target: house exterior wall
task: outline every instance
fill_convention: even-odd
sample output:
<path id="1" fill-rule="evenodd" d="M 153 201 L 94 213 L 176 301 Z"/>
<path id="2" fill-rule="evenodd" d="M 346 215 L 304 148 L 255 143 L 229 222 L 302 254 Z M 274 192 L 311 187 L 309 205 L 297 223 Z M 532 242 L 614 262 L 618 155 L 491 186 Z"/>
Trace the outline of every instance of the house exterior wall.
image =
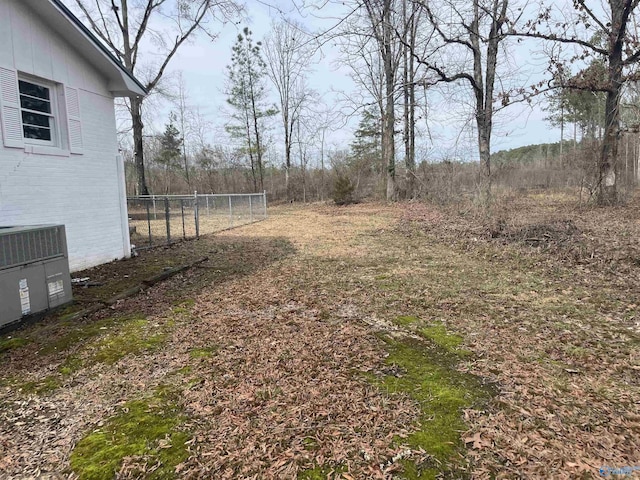
<path id="1" fill-rule="evenodd" d="M 124 183 L 124 170 L 118 152 L 113 94 L 109 93 L 106 80 L 85 60 L 45 25 L 43 21 L 18 0 L 0 0 L 0 72 L 11 77 L 11 72 L 53 82 L 62 97 L 58 118 L 63 130 L 68 127 L 65 95 L 69 87 L 77 93 L 80 109 L 81 141 L 81 154 L 74 153 L 68 136 L 70 129 L 60 133 L 62 137 L 66 137 L 57 148 L 7 147 L 6 142 L 0 141 L 0 226 L 44 224 L 64 224 L 66 229 L 71 271 L 75 271 L 128 256 L 130 251 L 126 209 Z"/>

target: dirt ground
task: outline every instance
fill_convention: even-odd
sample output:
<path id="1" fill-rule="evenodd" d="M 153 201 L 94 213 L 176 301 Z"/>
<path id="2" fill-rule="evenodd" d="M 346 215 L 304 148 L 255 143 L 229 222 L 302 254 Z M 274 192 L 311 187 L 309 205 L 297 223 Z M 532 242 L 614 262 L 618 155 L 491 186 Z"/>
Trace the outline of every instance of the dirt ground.
<path id="1" fill-rule="evenodd" d="M 471 206 L 439 208 L 422 204 L 283 207 L 272 209 L 266 221 L 144 253 L 139 257 L 79 273 L 103 285 L 75 290 L 76 304 L 34 325 L 0 338 L 0 478 L 408 478 L 595 478 L 622 473 L 640 477 L 640 250 L 640 205 L 601 209 L 579 209 L 573 199 L 558 195 L 531 195 L 500 199 L 490 220 Z M 167 267 L 189 263 L 205 256 L 208 261 L 81 321 L 69 320 L 75 312 L 137 284 Z"/>

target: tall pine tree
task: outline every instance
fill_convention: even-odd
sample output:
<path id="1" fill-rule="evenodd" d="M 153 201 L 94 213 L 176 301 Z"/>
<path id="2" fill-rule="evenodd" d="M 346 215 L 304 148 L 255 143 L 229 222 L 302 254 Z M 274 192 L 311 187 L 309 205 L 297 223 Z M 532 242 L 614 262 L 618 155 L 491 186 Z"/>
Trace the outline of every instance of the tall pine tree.
<path id="1" fill-rule="evenodd" d="M 170 118 L 170 122 L 166 125 L 164 133 L 160 137 L 160 142 L 161 148 L 158 156 L 156 160 L 160 165 L 164 167 L 165 173 L 165 193 L 169 195 L 171 187 L 171 175 L 172 171 L 180 167 L 181 151 L 183 140 L 178 129 L 174 126 L 175 115 L 171 114 Z"/>
<path id="2" fill-rule="evenodd" d="M 385 170 L 382 164 L 381 143 L 381 117 L 372 109 L 365 109 L 362 114 L 358 127 L 354 133 L 355 138 L 351 145 L 351 161 L 361 165 L 366 164 L 378 174 Z"/>
<path id="3" fill-rule="evenodd" d="M 266 105 L 267 92 L 265 83 L 266 65 L 261 56 L 261 42 L 253 43 L 252 32 L 245 26 L 243 33 L 239 34 L 235 44 L 232 48 L 232 63 L 228 66 L 227 81 L 228 79 L 227 93 L 228 97 L 227 102 L 233 108 L 232 121 L 227 127 L 227 131 L 234 137 L 243 141 L 244 145 L 243 150 L 248 156 L 252 173 L 254 191 L 264 190 L 264 167 L 263 156 L 265 148 L 264 141 L 264 119 L 278 113 L 276 109 Z"/>

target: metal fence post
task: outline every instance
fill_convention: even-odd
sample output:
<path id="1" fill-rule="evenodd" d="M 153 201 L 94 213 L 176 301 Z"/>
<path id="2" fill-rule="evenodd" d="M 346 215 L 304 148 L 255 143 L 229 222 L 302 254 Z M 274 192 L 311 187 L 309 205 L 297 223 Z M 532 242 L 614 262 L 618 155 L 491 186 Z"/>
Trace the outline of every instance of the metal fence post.
<path id="1" fill-rule="evenodd" d="M 199 237 L 199 213 L 198 198 L 197 191 L 194 191 L 194 217 L 195 223 L 196 239 L 200 238 Z"/>
<path id="2" fill-rule="evenodd" d="M 152 195 L 153 206 L 154 214 L 154 220 L 157 220 L 156 200 L 155 195 Z"/>
<path id="3" fill-rule="evenodd" d="M 152 239 L 151 226 L 150 209 L 149 202 L 145 201 L 147 217 L 148 228 L 149 244 L 151 247 L 152 245 Z"/>
<path id="4" fill-rule="evenodd" d="M 209 206 L 209 195 L 206 195 L 206 203 L 207 215 L 210 215 Z"/>
<path id="5" fill-rule="evenodd" d="M 167 240 L 167 244 L 171 243 L 170 222 L 170 215 L 169 198 L 164 196 L 165 212 L 166 226 Z"/>
<path id="6" fill-rule="evenodd" d="M 267 217 L 267 201 L 266 190 L 263 191 L 263 196 L 264 214 L 264 219 L 268 218 Z"/>
<path id="7" fill-rule="evenodd" d="M 185 219 L 184 208 L 184 199 L 181 198 L 180 200 L 181 210 L 182 225 L 183 233 L 183 239 L 186 239 Z"/>
<path id="8" fill-rule="evenodd" d="M 232 203 L 232 199 L 231 195 L 228 195 L 229 203 L 229 211 L 230 227 L 233 227 L 233 218 Z"/>

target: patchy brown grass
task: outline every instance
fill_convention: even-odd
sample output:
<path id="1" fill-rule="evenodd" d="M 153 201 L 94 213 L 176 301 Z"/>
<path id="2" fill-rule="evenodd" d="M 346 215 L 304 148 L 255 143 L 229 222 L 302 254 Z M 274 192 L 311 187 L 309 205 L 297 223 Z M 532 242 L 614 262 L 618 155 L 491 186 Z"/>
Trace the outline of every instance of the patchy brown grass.
<path id="1" fill-rule="evenodd" d="M 85 446 L 105 444 L 104 432 L 114 435 L 149 413 L 143 403 L 167 388 L 173 393 L 171 407 L 181 440 L 179 454 L 160 456 L 170 437 L 118 447 L 136 454 L 108 464 L 122 478 L 154 477 L 154 472 L 171 472 L 180 478 L 437 478 L 562 478 L 597 477 L 599 466 L 640 466 L 640 342 L 636 310 L 640 297 L 636 239 L 640 231 L 640 216 L 634 206 L 581 210 L 565 197 L 515 197 L 489 221 L 472 210 L 438 209 L 420 204 L 280 207 L 264 222 L 143 254 L 135 259 L 100 267 L 85 274 L 105 285 L 76 292 L 84 304 L 130 286 L 153 273 L 207 255 L 211 260 L 83 322 L 69 326 L 60 315 L 13 334 L 0 356 L 0 476 L 71 472 L 70 457 L 79 441 L 85 458 L 94 458 Z M 106 345 L 109 361 L 100 361 Z"/>
<path id="2" fill-rule="evenodd" d="M 427 246 L 420 249 L 431 257 L 429 278 L 439 278 L 439 285 L 423 292 L 425 310 L 468 339 L 466 345 L 478 358 L 468 364 L 469 370 L 500 385 L 494 408 L 487 412 L 469 412 L 472 429 L 467 437 L 476 466 L 473 474 L 479 478 L 502 477 L 597 478 L 601 466 L 619 467 L 640 465 L 640 405 L 637 400 L 640 389 L 640 324 L 638 317 L 640 269 L 638 265 L 640 225 L 637 204 L 605 209 L 577 208 L 572 198 L 532 196 L 510 198 L 490 221 L 472 212 L 442 212 L 417 204 L 406 209 L 401 228 L 409 238 L 422 237 Z M 533 243 L 532 237 L 544 239 Z"/>

